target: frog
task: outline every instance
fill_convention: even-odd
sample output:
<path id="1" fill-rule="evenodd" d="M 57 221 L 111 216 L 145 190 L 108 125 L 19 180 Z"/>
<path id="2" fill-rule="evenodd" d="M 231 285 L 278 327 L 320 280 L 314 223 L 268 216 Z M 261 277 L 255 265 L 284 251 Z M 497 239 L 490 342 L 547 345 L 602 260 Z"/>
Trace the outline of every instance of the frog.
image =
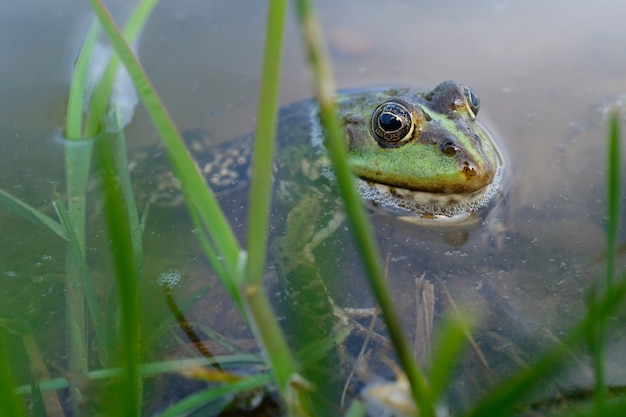
<path id="1" fill-rule="evenodd" d="M 502 196 L 503 160 L 501 152 L 491 134 L 476 120 L 481 100 L 470 86 L 446 80 L 429 91 L 412 88 L 383 88 L 345 91 L 338 94 L 336 100 L 338 115 L 342 125 L 348 151 L 348 163 L 355 177 L 355 185 L 362 197 L 370 206 L 400 217 L 437 221 L 459 222 L 488 207 L 495 196 Z M 320 187 L 331 187 L 334 177 L 324 146 L 324 136 L 318 115 L 318 107 L 314 100 L 307 100 L 284 107 L 280 113 L 277 140 L 277 156 L 274 166 L 277 197 L 292 200 L 299 199 L 294 184 L 305 184 L 308 193 L 321 178 Z M 218 196 L 244 188 L 249 184 L 251 156 L 255 141 L 252 135 L 215 146 L 201 130 L 186 132 L 186 140 L 208 184 Z M 176 180 L 169 174 L 150 180 L 158 188 L 151 194 L 151 201 L 160 205 L 180 205 L 182 201 Z"/>
<path id="2" fill-rule="evenodd" d="M 371 212 L 430 227 L 462 223 L 489 210 L 502 193 L 504 165 L 500 150 L 491 134 L 477 120 L 480 104 L 479 97 L 470 86 L 446 80 L 430 90 L 406 87 L 376 88 L 340 91 L 336 97 L 337 114 L 344 133 L 348 164 L 354 175 L 354 183 Z M 327 346 L 341 346 L 354 333 L 367 334 L 367 329 L 352 318 L 330 282 L 353 279 L 347 274 L 337 277 L 344 266 L 323 267 L 329 248 L 349 245 L 344 226 L 346 216 L 326 149 L 324 130 L 319 121 L 319 107 L 314 100 L 305 100 L 284 107 L 280 110 L 276 140 L 276 154 L 273 165 L 273 201 L 270 240 L 270 282 L 265 284 L 279 295 L 275 301 L 293 348 L 298 351 L 328 340 Z M 185 139 L 208 185 L 223 203 L 232 196 L 246 191 L 250 180 L 250 163 L 255 143 L 252 134 L 215 145 L 203 130 L 186 130 Z M 149 176 L 156 188 L 151 197 L 152 204 L 177 206 L 183 204 L 177 180 L 169 173 L 161 177 Z M 307 379 L 320 382 L 345 362 L 332 348 L 317 361 L 324 364 L 319 374 L 305 372 Z M 329 399 L 339 391 L 328 381 L 322 384 Z M 307 332 L 309 324 L 315 322 L 316 332 Z M 337 254 L 338 264 L 351 262 Z M 374 336 L 381 346 L 386 343 L 384 337 Z"/>

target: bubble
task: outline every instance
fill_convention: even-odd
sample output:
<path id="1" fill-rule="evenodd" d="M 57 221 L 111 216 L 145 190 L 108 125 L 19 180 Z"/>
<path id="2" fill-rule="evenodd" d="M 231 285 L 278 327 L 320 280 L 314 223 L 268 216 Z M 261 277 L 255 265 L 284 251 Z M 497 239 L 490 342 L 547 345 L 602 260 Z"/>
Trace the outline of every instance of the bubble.
<path id="1" fill-rule="evenodd" d="M 134 115 L 134 111 L 139 102 L 139 98 L 137 94 L 131 79 L 123 65 L 121 65 L 116 75 L 110 98 L 110 109 L 107 115 L 107 128 L 116 131 L 123 128 L 131 122 Z M 94 47 L 85 85 L 85 103 L 89 103 L 91 96 L 95 89 L 109 61 L 112 51 L 110 47 L 98 42 Z"/>
<path id="2" fill-rule="evenodd" d="M 181 279 L 181 275 L 179 271 L 175 269 L 170 269 L 162 273 L 161 273 L 157 279 L 157 283 L 158 285 L 167 287 L 169 289 L 175 288 L 179 283 Z"/>

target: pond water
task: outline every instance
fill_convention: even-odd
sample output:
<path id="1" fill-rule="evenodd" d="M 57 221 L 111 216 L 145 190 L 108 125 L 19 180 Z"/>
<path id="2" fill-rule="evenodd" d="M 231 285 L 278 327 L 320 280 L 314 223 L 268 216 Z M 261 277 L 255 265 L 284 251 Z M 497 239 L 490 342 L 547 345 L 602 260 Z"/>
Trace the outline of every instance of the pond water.
<path id="1" fill-rule="evenodd" d="M 503 375 L 559 341 L 583 313 L 589 288 L 603 276 L 605 208 L 606 111 L 613 106 L 626 113 L 626 32 L 623 26 L 626 4 L 605 0 L 430 2 L 351 0 L 339 2 L 319 1 L 319 11 L 339 87 L 404 86 L 431 88 L 449 78 L 472 86 L 481 98 L 480 120 L 494 135 L 506 158 L 505 207 L 500 215 L 505 230 L 498 242 L 489 239 L 483 226 L 462 232 L 409 226 L 384 216 L 373 216 L 383 255 L 389 259 L 388 276 L 410 338 L 415 337 L 415 279 L 422 276 L 435 286 L 437 316 L 451 307 L 451 300 L 480 317 L 476 338 L 490 369 L 459 384 L 456 395 L 462 402 L 486 384 L 490 374 Z M 145 29 L 138 48 L 142 63 L 180 129 L 203 129 L 216 143 L 243 136 L 254 130 L 265 19 L 265 2 L 183 0 L 158 4 Z M 66 0 L 43 4 L 8 0 L 0 17 L 0 73 L 4 82 L 0 86 L 0 188 L 53 215 L 49 205 L 53 191 L 63 192 L 63 147 L 56 134 L 63 128 L 72 65 L 91 18 L 87 3 Z M 53 377 L 65 362 L 63 275 L 65 262 L 64 246 L 57 238 L 5 209 L 0 209 L 0 282 L 4 320 L 23 318 L 32 327 Z M 229 302 L 203 258 L 184 210 L 154 209 L 146 228 L 144 297 L 147 322 L 157 325 L 169 314 L 163 292 L 155 280 L 183 276 L 176 293 L 180 303 L 209 285 L 209 294 L 188 311 L 188 317 L 245 344 L 251 337 L 245 323 Z M 310 79 L 292 15 L 287 30 L 282 72 L 281 103 L 285 105 L 311 96 Z M 87 257 L 103 298 L 110 288 L 108 255 L 101 255 L 107 245 L 102 224 L 95 220 L 88 226 Z M 345 265 L 354 265 L 349 280 L 332 283 L 349 307 L 372 307 L 359 265 L 349 246 L 338 253 Z M 126 132 L 131 157 L 159 140 L 141 106 Z M 609 383 L 624 386 L 624 332 L 617 329 L 611 338 L 609 350 Z M 245 199 L 242 194 L 224 200 L 235 231 L 241 236 L 245 234 Z M 585 388 L 592 384 L 585 366 L 579 366 L 560 384 Z M 159 338 L 163 357 L 183 355 L 172 331 Z M 127 16 L 130 8 L 124 1 L 106 2 L 119 17 Z M 334 269 L 335 258 L 328 258 L 322 266 Z M 624 256 L 618 258 L 618 272 L 626 267 Z M 12 342 L 17 352 L 22 340 L 15 336 Z M 18 371 L 28 381 L 28 365 Z M 623 228 L 619 232 L 620 243 L 626 238 Z"/>

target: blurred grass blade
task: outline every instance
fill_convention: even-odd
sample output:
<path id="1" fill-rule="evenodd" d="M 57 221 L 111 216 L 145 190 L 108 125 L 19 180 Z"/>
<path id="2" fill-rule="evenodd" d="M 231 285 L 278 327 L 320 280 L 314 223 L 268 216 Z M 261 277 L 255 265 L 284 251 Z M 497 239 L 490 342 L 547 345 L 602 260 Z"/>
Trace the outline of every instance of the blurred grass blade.
<path id="1" fill-rule="evenodd" d="M 599 298 L 593 311 L 589 310 L 583 319 L 561 344 L 557 346 L 539 358 L 534 364 L 510 377 L 484 396 L 467 416 L 485 416 L 494 417 L 510 415 L 512 409 L 525 397 L 532 392 L 549 373 L 564 369 L 567 364 L 569 350 L 581 341 L 588 333 L 590 328 L 594 328 L 598 320 L 605 320 L 621 306 L 626 296 L 626 281 L 614 284 L 611 292 L 606 292 Z"/>
<path id="2" fill-rule="evenodd" d="M 433 398 L 439 401 L 445 389 L 451 381 L 451 376 L 455 366 L 460 358 L 461 351 L 465 343 L 466 335 L 470 333 L 470 322 L 459 314 L 455 314 L 454 317 L 448 317 L 443 324 L 442 331 L 436 341 L 437 348 L 433 357 L 430 370 L 429 379 Z"/>
<path id="3" fill-rule="evenodd" d="M 39 388 L 38 382 L 32 380 L 31 385 L 32 411 L 33 417 L 47 417 L 45 409 L 44 401 L 41 392 Z"/>
<path id="4" fill-rule="evenodd" d="M 97 85 L 92 93 L 87 116 L 83 132 L 83 137 L 91 137 L 97 134 L 107 114 L 107 109 L 110 104 L 111 95 L 120 64 L 117 54 L 112 54 L 108 63 Z M 137 6 L 129 18 L 123 33 L 124 37 L 130 44 L 134 43 L 151 12 L 158 2 L 158 0 L 142 0 Z"/>
<path id="5" fill-rule="evenodd" d="M 87 373 L 89 366 L 89 351 L 87 334 L 85 300 L 85 290 L 82 286 L 83 280 L 81 270 L 82 266 L 77 263 L 74 249 L 81 252 L 84 259 L 86 235 L 86 192 L 89 175 L 93 145 L 93 139 L 84 140 L 65 140 L 65 162 L 67 198 L 67 216 L 71 221 L 71 225 L 74 235 L 73 239 L 66 244 L 65 257 L 65 291 L 67 324 L 68 330 L 67 334 L 69 349 L 67 366 L 70 371 L 80 373 Z M 73 414 L 79 415 L 80 409 L 81 395 L 78 389 L 73 387 L 70 391 Z M 73 250 L 71 245 L 75 245 Z"/>
<path id="6" fill-rule="evenodd" d="M 347 149 L 335 111 L 334 94 L 335 89 L 330 67 L 318 25 L 312 10 L 311 2 L 307 0 L 297 0 L 296 4 L 300 28 L 307 48 L 310 66 L 314 76 L 314 91 L 320 107 L 320 119 L 325 132 L 326 144 L 335 172 L 339 189 L 348 213 L 348 219 L 371 286 L 382 311 L 384 319 L 404 370 L 410 382 L 413 396 L 423 417 L 434 417 L 432 398 L 426 380 L 419 370 L 404 336 L 399 318 L 394 308 L 394 303 L 384 281 L 378 249 L 361 199 L 354 187 L 352 174 L 347 164 Z"/>
<path id="7" fill-rule="evenodd" d="M 82 46 L 73 71 L 72 80 L 70 87 L 66 120 L 66 128 L 64 136 L 69 139 L 82 139 L 83 112 L 84 110 L 85 86 L 93 49 L 99 32 L 99 24 L 95 20 L 90 26 L 88 33 Z"/>
<path id="8" fill-rule="evenodd" d="M 88 279 L 84 259 L 85 237 L 86 190 L 91 161 L 92 140 L 83 140 L 83 116 L 86 82 L 93 50 L 98 33 L 98 26 L 96 22 L 91 25 L 76 62 L 73 74 L 68 103 L 65 137 L 65 168 L 67 195 L 67 207 L 57 211 L 58 215 L 66 215 L 67 225 L 73 236 L 66 245 L 65 284 L 66 288 L 65 299 L 68 334 L 68 369 L 73 372 L 84 373 L 88 371 L 88 354 L 84 297 L 86 293 L 82 285 Z M 73 414 L 79 415 L 81 398 L 78 389 L 72 387 L 70 395 Z M 102 341 L 103 334 L 100 326 L 98 341 Z M 100 312 L 97 310 L 94 320 L 99 321 Z"/>
<path id="9" fill-rule="evenodd" d="M 232 277 L 236 276 L 240 252 L 238 243 L 225 217 L 216 202 L 211 191 L 206 187 L 204 179 L 196 166 L 172 120 L 131 49 L 118 30 L 104 5 L 98 0 L 89 0 L 104 30 L 107 34 L 117 54 L 124 64 L 147 111 L 161 136 L 174 172 L 176 176 L 181 182 L 183 194 L 190 208 L 198 211 L 199 216 L 211 232 L 212 242 L 216 247 L 228 272 Z"/>
<path id="10" fill-rule="evenodd" d="M 0 205 L 17 214 L 35 224 L 39 226 L 44 226 L 63 239 L 67 241 L 67 235 L 62 225 L 57 222 L 40 211 L 27 204 L 24 202 L 0 189 Z"/>
<path id="11" fill-rule="evenodd" d="M 85 107 L 87 77 L 93 60 L 91 59 L 99 30 L 98 22 L 93 22 L 90 28 L 76 63 L 73 73 L 67 112 L 65 152 L 65 160 L 67 191 L 67 211 L 61 210 L 66 216 L 66 226 L 73 231 L 73 238 L 66 250 L 66 308 L 68 320 L 69 355 L 68 368 L 73 372 L 86 373 L 88 369 L 88 352 L 84 301 L 86 297 L 97 334 L 99 345 L 100 362 L 105 362 L 107 350 L 106 335 L 101 322 L 101 316 L 93 291 L 84 283 L 89 283 L 84 258 L 86 227 L 86 191 L 89 176 L 94 137 L 102 130 L 102 123 L 107 112 L 119 64 L 112 57 L 104 74 L 89 97 L 89 111 L 86 122 L 83 124 L 83 112 Z M 127 27 L 127 33 L 130 39 L 135 39 L 156 1 L 142 1 L 129 20 Z M 76 389 L 71 389 L 72 413 L 79 415 L 81 396 Z"/>
<path id="12" fill-rule="evenodd" d="M 242 392 L 249 391 L 260 388 L 267 385 L 270 381 L 270 375 L 257 375 L 235 382 L 218 386 L 189 396 L 178 402 L 159 415 L 159 417 L 175 417 L 185 415 L 193 410 L 215 401 L 226 398 L 230 398 Z M 214 414 L 204 413 L 201 415 L 212 415 Z"/>
<path id="13" fill-rule="evenodd" d="M 607 396 L 604 373 L 604 354 L 606 335 L 606 319 L 598 314 L 598 292 L 596 288 L 592 286 L 592 290 L 588 297 L 588 308 L 587 306 L 588 315 L 595 318 L 590 326 L 586 327 L 586 338 L 587 344 L 592 360 L 595 380 L 594 383 L 594 406 L 597 415 L 604 415 Z"/>
<path id="14" fill-rule="evenodd" d="M 19 417 L 27 417 L 26 411 L 21 399 L 14 393 L 15 383 L 14 385 L 13 374 L 10 364 L 11 364 L 11 360 L 8 354 L 8 348 L 4 329 L 0 329 L 0 415 L 4 416 Z"/>
<path id="15" fill-rule="evenodd" d="M 202 224 L 195 223 L 197 229 L 201 230 L 203 226 L 209 230 L 211 239 L 210 244 L 214 246 L 221 262 L 216 269 L 223 267 L 227 275 L 221 277 L 228 286 L 241 281 L 242 273 L 242 252 L 229 224 L 188 151 L 180 135 L 130 47 L 122 37 L 105 7 L 100 0 L 89 0 L 104 30 L 109 37 L 114 49 L 126 68 L 145 107 L 161 136 L 174 172 L 181 184 L 182 192 L 193 219 L 200 219 Z M 260 285 L 254 285 L 245 289 L 244 293 L 247 298 L 249 311 L 254 312 L 253 317 L 256 322 L 255 330 L 258 335 L 260 330 L 269 332 L 276 337 L 263 338 L 266 350 L 280 360 L 271 362 L 285 401 L 290 404 L 289 398 L 294 397 L 287 392 L 294 389 L 289 382 L 295 373 L 293 362 L 289 359 L 288 350 L 277 348 L 286 346 L 274 315 Z M 306 407 L 306 403 L 299 401 L 299 406 Z M 275 355 L 276 351 L 282 355 Z"/>
<path id="16" fill-rule="evenodd" d="M 101 172 L 105 195 L 105 211 L 110 240 L 110 245 L 114 260 L 117 285 L 120 303 L 122 338 L 122 353 L 125 375 L 119 395 L 122 415 L 130 417 L 139 415 L 140 405 L 139 393 L 141 383 L 137 369 L 140 358 L 141 332 L 138 286 L 138 270 L 133 252 L 132 232 L 123 195 L 120 191 L 119 176 L 117 172 L 116 154 L 115 147 L 110 146 L 111 137 L 101 137 L 97 145 L 97 151 L 101 165 Z"/>
<path id="17" fill-rule="evenodd" d="M 606 254 L 605 291 L 611 291 L 614 279 L 615 261 L 615 254 L 619 224 L 620 194 L 620 175 L 621 168 L 619 116 L 617 111 L 610 111 L 608 120 L 607 191 L 607 207 Z M 607 397 L 607 389 L 605 385 L 605 355 L 607 323 L 605 318 L 599 317 L 594 326 L 589 328 L 587 340 L 593 361 L 595 375 L 594 404 L 596 415 L 604 415 Z M 596 313 L 597 305 L 595 290 L 589 297 L 590 301 L 588 308 L 591 315 Z"/>
<path id="18" fill-rule="evenodd" d="M 138 214 L 129 171 L 129 165 L 127 157 L 125 134 L 123 130 L 119 130 L 114 137 L 111 138 L 110 144 L 114 149 L 116 166 L 116 170 L 119 175 L 119 183 L 124 202 L 126 203 L 127 214 L 131 232 L 131 237 L 135 267 L 140 271 L 143 269 L 143 250 L 142 237 L 143 229 L 141 221 Z M 116 117 L 118 124 L 120 121 L 120 117 L 118 109 L 116 107 Z"/>
<path id="19" fill-rule="evenodd" d="M 301 412 L 309 414 L 308 406 L 310 401 L 302 390 L 296 390 L 290 401 L 290 382 L 296 374 L 296 364 L 270 304 L 262 288 L 267 247 L 272 187 L 272 167 L 278 110 L 281 56 L 287 4 L 287 0 L 273 0 L 269 2 L 266 29 L 261 88 L 258 105 L 256 138 L 252 164 L 251 185 L 248 212 L 248 240 L 244 295 L 253 322 L 252 328 L 257 338 L 262 344 L 267 355 L 282 397 L 286 404 L 289 415 L 296 415 Z"/>
<path id="20" fill-rule="evenodd" d="M 213 365 L 218 363 L 223 367 L 229 369 L 237 369 L 254 367 L 258 369 L 263 369 L 264 362 L 258 355 L 246 354 L 238 354 L 236 355 L 225 355 L 216 357 L 212 360 L 208 360 L 204 358 L 181 359 L 158 362 L 143 363 L 138 366 L 139 374 L 143 377 L 148 377 L 160 375 L 173 372 L 183 371 L 189 367 L 206 366 Z M 102 369 L 90 371 L 86 376 L 93 381 L 106 381 L 119 379 L 124 373 L 124 369 L 119 368 L 114 368 Z M 39 388 L 43 391 L 60 390 L 68 388 L 69 384 L 68 380 L 64 377 L 41 381 Z M 14 391 L 15 394 L 22 395 L 30 394 L 31 390 L 30 384 L 17 387 Z"/>
<path id="21" fill-rule="evenodd" d="M 621 191 L 620 189 L 621 167 L 620 133 L 619 114 L 615 111 L 611 111 L 609 115 L 608 156 L 608 206 L 607 239 L 606 282 L 607 290 L 610 290 L 613 280 L 615 265 L 615 253 L 617 242 L 617 234 L 619 230 L 619 224 Z"/>
<path id="22" fill-rule="evenodd" d="M 247 246 L 248 258 L 246 279 L 251 283 L 258 283 L 262 281 L 265 263 L 270 209 L 272 172 L 272 168 L 278 111 L 281 57 L 287 4 L 287 0 L 274 0 L 269 3 L 269 11 L 266 26 L 266 38 L 263 62 L 262 77 L 257 115 L 257 125 L 252 166 L 250 194 L 248 213 L 248 242 Z"/>
<path id="23" fill-rule="evenodd" d="M 551 413 L 550 416 L 555 417 L 598 417 L 597 410 L 593 407 L 583 403 L 575 408 L 571 406 L 569 407 L 563 407 L 564 410 L 557 409 L 556 412 Z M 608 401 L 604 411 L 606 413 L 600 416 L 611 416 L 620 417 L 626 415 L 626 399 L 621 395 Z M 551 407 L 555 408 L 557 407 L 553 406 Z"/>
<path id="24" fill-rule="evenodd" d="M 272 161 L 273 156 L 277 121 L 279 94 L 281 55 L 287 5 L 287 0 L 275 0 L 270 2 L 266 32 L 266 39 L 263 63 L 262 78 L 257 115 L 257 125 L 251 175 L 250 204 L 248 211 L 248 250 L 247 279 L 251 282 L 259 283 L 263 276 L 266 254 L 269 216 L 270 212 Z"/>
<path id="25" fill-rule="evenodd" d="M 211 234 L 209 230 L 205 227 L 205 224 L 198 211 L 192 208 L 189 208 L 190 217 L 195 227 L 194 231 L 197 235 L 201 247 L 205 255 L 219 277 L 222 277 L 222 281 L 229 294 L 241 311 L 244 310 L 238 287 L 236 281 L 231 279 L 223 279 L 229 276 L 229 271 L 223 264 L 215 246 L 212 241 Z"/>
<path id="26" fill-rule="evenodd" d="M 83 249 L 78 240 L 68 213 L 61 199 L 57 197 L 54 199 L 53 204 L 61 221 L 67 232 L 68 236 L 68 243 L 75 262 L 80 280 L 80 284 L 87 303 L 94 328 L 98 345 L 98 352 L 100 356 L 100 364 L 106 365 L 107 352 L 106 331 L 98 300 L 93 287 Z"/>

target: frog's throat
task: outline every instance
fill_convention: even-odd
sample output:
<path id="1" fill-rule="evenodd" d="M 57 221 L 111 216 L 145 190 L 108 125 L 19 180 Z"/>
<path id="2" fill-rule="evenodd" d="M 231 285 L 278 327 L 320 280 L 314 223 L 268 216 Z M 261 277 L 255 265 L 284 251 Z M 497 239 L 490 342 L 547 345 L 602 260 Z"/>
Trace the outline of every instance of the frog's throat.
<path id="1" fill-rule="evenodd" d="M 454 218 L 462 217 L 487 206 L 493 197 L 500 193 L 503 167 L 499 165 L 491 183 L 482 189 L 466 194 L 453 194 L 420 192 L 367 181 L 360 179 L 356 181 L 361 196 L 365 199 L 385 207 L 406 209 L 420 215 L 444 216 Z"/>

